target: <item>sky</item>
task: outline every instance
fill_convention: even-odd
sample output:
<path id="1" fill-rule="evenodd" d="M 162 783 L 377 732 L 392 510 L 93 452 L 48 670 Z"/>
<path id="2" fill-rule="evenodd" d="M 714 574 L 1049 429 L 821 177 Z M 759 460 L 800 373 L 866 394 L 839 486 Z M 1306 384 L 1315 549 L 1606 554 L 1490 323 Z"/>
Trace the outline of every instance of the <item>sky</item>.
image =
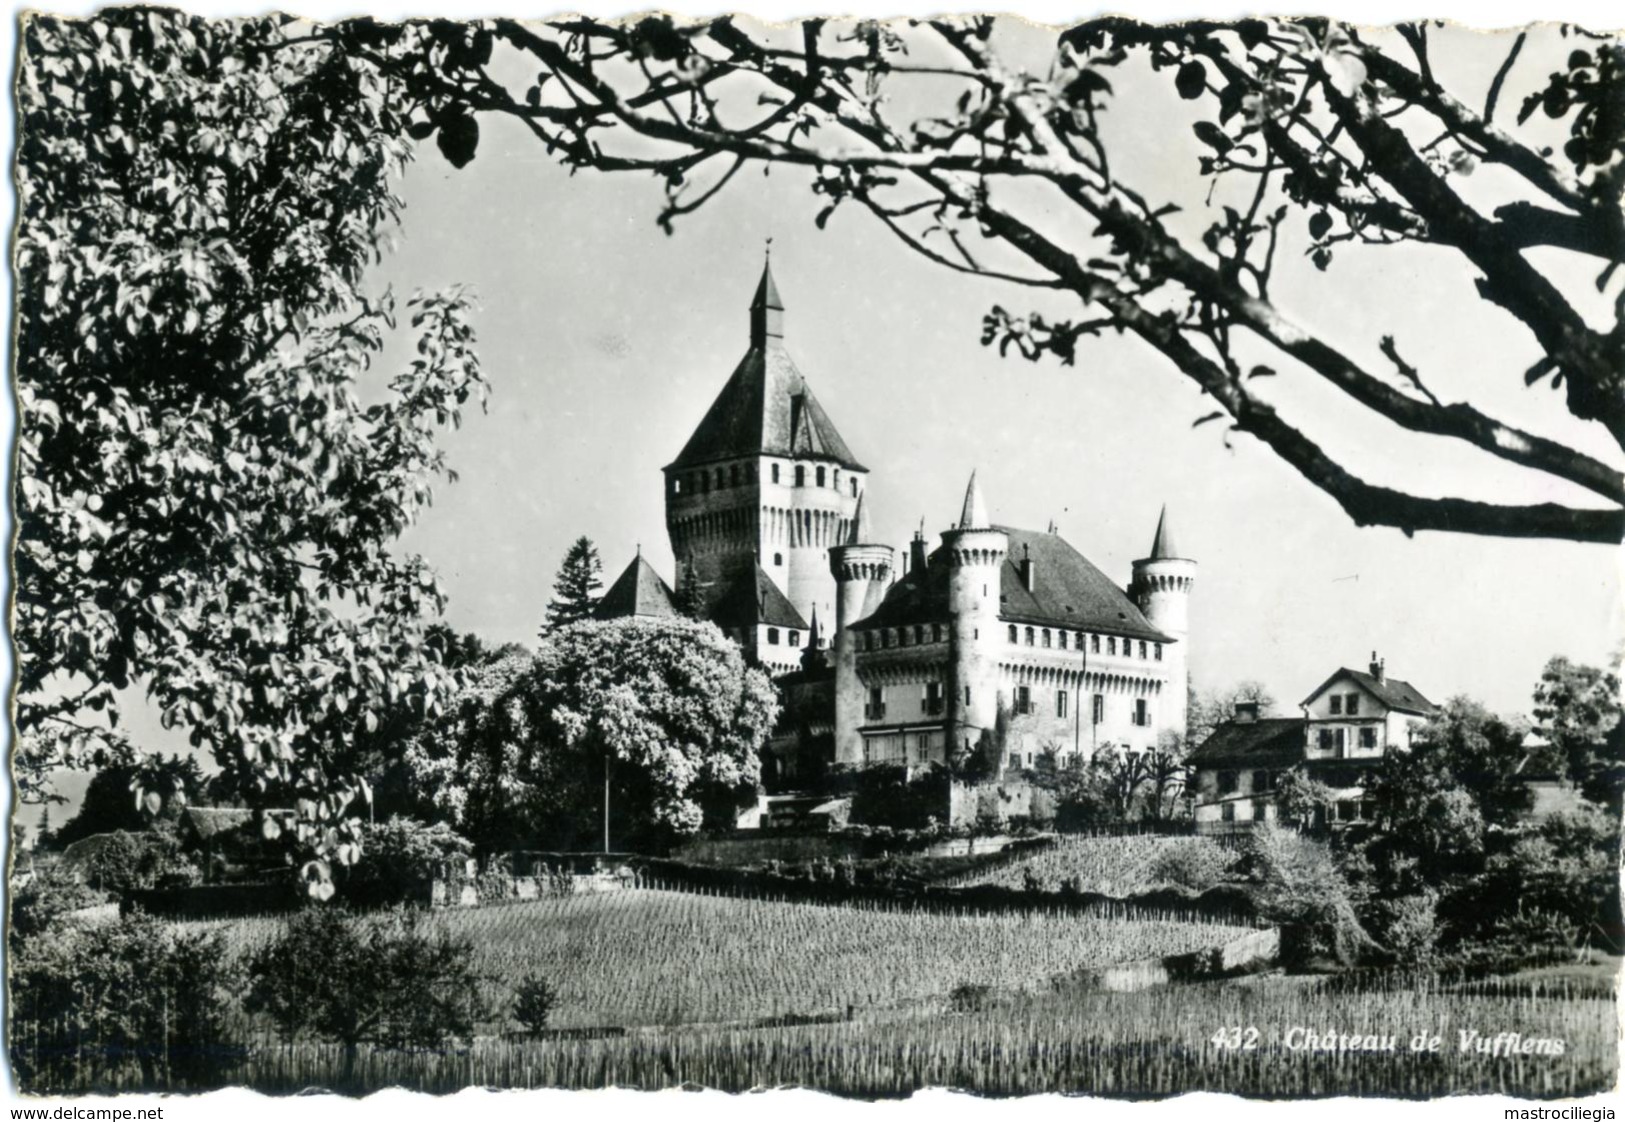
<path id="1" fill-rule="evenodd" d="M 651 177 L 569 173 L 519 128 L 487 118 L 477 159 L 457 171 L 426 147 L 400 184 L 407 205 L 398 247 L 371 282 L 403 293 L 461 283 L 477 289 L 480 354 L 494 392 L 488 414 L 473 413 L 444 442 L 457 475 L 400 545 L 429 559 L 450 594 L 447 622 L 493 643 L 534 641 L 563 552 L 581 534 L 600 547 L 606 587 L 640 548 L 670 581 L 673 565 L 664 529 L 660 468 L 675 456 L 747 347 L 747 312 L 769 239 L 786 314 L 786 344 L 856 457 L 871 469 L 868 494 L 876 537 L 901 549 L 922 519 L 932 536 L 950 525 L 974 469 L 996 522 L 1040 529 L 1054 519 L 1062 535 L 1121 583 L 1148 548 L 1163 504 L 1182 552 L 1199 563 L 1191 610 L 1190 665 L 1198 689 L 1262 681 L 1288 711 L 1339 666 L 1363 667 L 1373 651 L 1433 700 L 1469 693 L 1501 712 L 1528 712 L 1530 690 L 1553 653 L 1592 663 L 1613 662 L 1621 629 L 1618 551 L 1603 547 L 1355 527 L 1337 505 L 1252 439 L 1193 422 L 1213 408 L 1190 382 L 1143 344 L 1115 337 L 1084 341 L 1075 367 L 1002 358 L 978 341 L 989 308 L 1077 315 L 1065 298 L 953 273 L 914 254 L 863 213 L 843 206 L 820 231 L 806 175 L 784 167 L 744 174 L 668 236 L 656 224 L 663 186 Z M 1389 333 L 1445 400 L 1468 396 L 1488 412 L 1621 463 L 1603 435 L 1567 417 L 1556 394 L 1521 383 L 1538 350 L 1528 334 L 1475 296 L 1471 271 L 1446 251 L 1412 248 L 1341 253 L 1324 275 L 1300 256 L 1307 239 L 1298 216 L 1274 285 L 1282 310 L 1379 371 L 1378 339 Z M 1258 353 L 1280 371 L 1265 396 L 1370 482 L 1504 501 L 1586 500 L 1568 489 L 1538 483 L 1483 456 L 1395 432 L 1301 369 Z M 1123 71 L 1108 123 L 1117 173 L 1184 211 L 1168 221 L 1181 232 L 1200 231 L 1227 197 L 1223 188 L 1206 207 L 1188 109 L 1158 80 Z M 1441 30 L 1435 64 L 1470 90 L 1483 90 L 1506 41 Z M 1011 21 L 996 42 L 1011 64 L 1046 69 L 1054 33 Z M 1541 54 L 1569 48 L 1557 42 L 1530 45 L 1503 98 L 1508 107 L 1545 81 Z M 1587 288 L 1594 269 L 1556 254 L 1541 262 L 1601 312 L 1623 281 L 1600 296 Z M 1082 245 L 1088 231 L 1062 208 L 1038 196 L 1026 201 L 1045 230 Z M 128 721 L 140 745 L 169 752 L 183 746 L 139 710 Z M 1508 186 L 1485 171 L 1464 184 L 1473 201 L 1493 206 Z M 379 381 L 406 359 L 404 337 L 374 367 Z M 899 113 L 924 107 L 900 94 Z"/>

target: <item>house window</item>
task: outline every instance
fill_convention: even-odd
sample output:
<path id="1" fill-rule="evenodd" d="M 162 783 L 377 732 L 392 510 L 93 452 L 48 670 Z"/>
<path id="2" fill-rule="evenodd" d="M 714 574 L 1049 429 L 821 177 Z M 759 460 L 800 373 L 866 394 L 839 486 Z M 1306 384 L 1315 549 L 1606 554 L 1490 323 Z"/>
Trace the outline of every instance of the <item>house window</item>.
<path id="1" fill-rule="evenodd" d="M 886 711 L 883 687 L 871 687 L 869 694 L 869 700 L 865 712 L 865 718 L 872 720 L 884 718 Z"/>
<path id="2" fill-rule="evenodd" d="M 1012 624 L 1008 628 L 1008 641 L 1012 644 L 1018 643 L 1018 630 L 1017 626 Z"/>
<path id="3" fill-rule="evenodd" d="M 767 638 L 769 645 L 778 645 L 780 641 L 780 634 L 778 628 L 767 628 Z"/>
<path id="4" fill-rule="evenodd" d="M 1323 752 L 1331 752 L 1334 746 L 1332 730 L 1323 728 L 1318 731 L 1318 748 Z"/>
<path id="5" fill-rule="evenodd" d="M 1267 770 L 1257 770 L 1252 773 L 1252 790 L 1256 793 L 1263 793 L 1272 789 L 1272 780 L 1271 773 Z"/>
<path id="6" fill-rule="evenodd" d="M 1342 715 L 1342 695 L 1334 694 L 1329 699 L 1329 711 L 1331 715 Z"/>
<path id="7" fill-rule="evenodd" d="M 1105 699 L 1103 694 L 1095 693 L 1092 699 L 1092 724 L 1097 725 L 1102 723 L 1104 719 Z"/>
<path id="8" fill-rule="evenodd" d="M 1090 635 L 1090 649 L 1091 653 L 1100 653 L 1100 635 Z"/>
<path id="9" fill-rule="evenodd" d="M 1144 727 L 1149 726 L 1150 722 L 1147 701 L 1143 698 L 1137 698 L 1135 702 L 1134 723 L 1137 726 Z"/>
<path id="10" fill-rule="evenodd" d="M 1030 687 L 1024 685 L 1016 687 L 1016 703 L 1015 707 L 1016 713 L 1024 715 L 1032 713 Z"/>
<path id="11" fill-rule="evenodd" d="M 796 465 L 794 471 L 794 487 L 801 487 L 805 485 L 805 467 L 802 465 Z"/>
<path id="12" fill-rule="evenodd" d="M 1050 648 L 1052 644 L 1052 638 L 1050 629 L 1043 629 L 1041 637 L 1041 643 L 1044 648 Z"/>
<path id="13" fill-rule="evenodd" d="M 1161 643 L 1156 643 L 1154 646 L 1154 656 L 1155 660 L 1160 661 L 1163 659 L 1163 647 Z"/>
<path id="14" fill-rule="evenodd" d="M 1255 821 L 1264 821 L 1268 816 L 1268 809 L 1270 805 L 1268 801 L 1263 799 L 1257 799 L 1252 802 L 1252 816 Z"/>
<path id="15" fill-rule="evenodd" d="M 826 469 L 822 466 L 816 467 L 816 486 L 823 487 L 826 485 Z"/>
<path id="16" fill-rule="evenodd" d="M 1058 690 L 1056 694 L 1056 714 L 1057 718 L 1065 718 L 1067 715 L 1068 696 L 1066 690 Z"/>
<path id="17" fill-rule="evenodd" d="M 771 465 L 771 482 L 777 485 L 780 481 L 780 465 L 776 463 Z"/>
<path id="18" fill-rule="evenodd" d="M 1220 771 L 1217 775 L 1217 788 L 1218 794 L 1223 795 L 1233 794 L 1237 791 L 1239 781 L 1238 774 L 1234 771 Z"/>
<path id="19" fill-rule="evenodd" d="M 1227 802 L 1221 805 L 1221 820 L 1227 823 L 1234 822 L 1235 818 L 1235 804 L 1232 802 Z"/>
<path id="20" fill-rule="evenodd" d="M 1031 627 L 1026 627 L 1024 635 L 1025 641 L 1025 645 L 1029 646 L 1033 646 L 1035 642 L 1035 629 Z"/>
<path id="21" fill-rule="evenodd" d="M 922 702 L 922 711 L 928 715 L 940 715 L 944 707 L 944 698 L 942 682 L 927 682 L 925 686 Z"/>
<path id="22" fill-rule="evenodd" d="M 796 630 L 788 630 L 788 637 L 789 645 L 793 647 L 798 647 L 801 645 L 800 640 L 800 633 Z"/>
<path id="23" fill-rule="evenodd" d="M 1360 748 L 1369 750 L 1377 748 L 1377 731 L 1375 727 L 1362 727 L 1359 731 L 1359 744 Z"/>
<path id="24" fill-rule="evenodd" d="M 1021 766 L 1021 757 L 1019 753 L 1011 753 L 1009 756 L 1009 762 L 1008 766 L 1010 770 L 1018 770 Z"/>
<path id="25" fill-rule="evenodd" d="M 1345 713 L 1351 716 L 1358 715 L 1359 711 L 1359 695 L 1356 693 L 1349 693 L 1346 698 Z"/>

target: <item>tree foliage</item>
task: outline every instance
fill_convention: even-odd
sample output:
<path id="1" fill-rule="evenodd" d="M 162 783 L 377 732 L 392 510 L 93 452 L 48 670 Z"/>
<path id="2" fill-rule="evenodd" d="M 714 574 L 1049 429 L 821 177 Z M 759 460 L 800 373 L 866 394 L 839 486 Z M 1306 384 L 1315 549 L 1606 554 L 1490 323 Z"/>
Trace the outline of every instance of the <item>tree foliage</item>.
<path id="1" fill-rule="evenodd" d="M 323 853 L 354 853 L 348 746 L 392 704 L 434 712 L 448 678 L 423 650 L 422 630 L 444 598 L 425 562 L 392 548 L 446 472 L 436 433 L 486 396 L 463 291 L 415 296 L 408 307 L 417 346 L 408 367 L 361 397 L 361 381 L 396 318 L 394 298 L 364 292 L 363 270 L 382 254 L 402 206 L 391 185 L 412 153 L 393 85 L 374 65 L 306 33 L 288 17 L 217 22 L 154 9 L 109 9 L 90 19 L 26 18 L 19 64 L 17 391 L 20 421 L 17 460 L 14 639 L 18 652 L 16 769 L 24 799 L 47 799 L 50 770 L 128 759 L 118 715 L 128 690 L 143 690 L 167 724 L 188 730 L 193 745 L 300 794 L 301 841 Z"/>
<path id="2" fill-rule="evenodd" d="M 1534 715 L 1540 723 L 1539 730 L 1563 760 L 1568 775 L 1591 800 L 1608 805 L 1618 813 L 1625 788 L 1625 723 L 1621 719 L 1620 681 L 1615 674 L 1555 655 L 1547 664 L 1534 693 Z"/>
<path id="3" fill-rule="evenodd" d="M 739 648 L 708 623 L 680 620 L 629 619 L 577 624 L 549 632 L 536 656 L 513 655 L 474 673 L 443 719 L 415 742 L 408 760 L 431 812 L 444 817 L 485 851 L 590 844 L 600 838 L 605 758 L 610 774 L 612 830 L 619 843 L 664 841 L 696 832 L 706 820 L 726 824 L 740 800 L 754 793 L 760 779 L 760 751 L 777 718 L 778 700 L 765 672 L 747 665 Z"/>
<path id="4" fill-rule="evenodd" d="M 602 564 L 596 547 L 587 537 L 581 536 L 571 545 L 562 562 L 555 580 L 553 598 L 548 604 L 544 631 L 569 625 L 590 618 L 597 604 L 602 584 Z"/>
<path id="5" fill-rule="evenodd" d="M 157 821 L 174 822 L 184 807 L 198 803 L 207 783 L 195 756 L 153 754 L 143 760 L 109 764 L 92 774 L 78 812 L 58 829 L 53 837 L 58 848 L 94 834 L 116 831 L 140 831 Z"/>
<path id="6" fill-rule="evenodd" d="M 1625 127 L 1620 126 L 1625 44 L 1569 26 L 1518 33 L 1486 88 L 1449 84 L 1431 54 L 1438 23 L 1415 23 L 1380 32 L 1318 18 L 1150 25 L 1108 16 L 1060 32 L 1048 67 L 1010 59 L 993 16 L 881 22 L 810 19 L 778 32 L 725 17 L 686 25 L 656 15 L 631 23 L 595 19 L 414 25 L 387 42 L 412 98 L 415 136 L 433 135 L 455 165 L 474 157 L 476 113 L 508 114 L 568 167 L 658 174 L 667 182 L 664 228 L 709 202 L 749 164 L 794 165 L 809 172 L 822 227 L 839 208 L 863 211 L 913 250 L 945 268 L 1070 297 L 1077 311 L 1060 317 L 992 307 L 981 340 L 1003 352 L 1074 363 L 1086 339 L 1110 332 L 1136 337 L 1211 397 L 1215 410 L 1199 419 L 1256 438 L 1362 525 L 1618 543 L 1625 532 L 1625 483 L 1616 463 L 1492 416 L 1468 401 L 1444 401 L 1402 352 L 1416 341 L 1319 330 L 1290 316 L 1274 283 L 1280 261 L 1304 253 L 1324 272 L 1342 258 L 1401 246 L 1460 265 L 1463 299 L 1488 302 L 1531 344 L 1485 378 L 1561 391 L 1567 412 L 1625 446 L 1625 302 L 1615 298 L 1625 247 Z M 1318 378 L 1384 424 L 1468 449 L 1582 501 L 1518 504 L 1413 492 L 1366 480 L 1268 400 L 1268 375 Z M 1195 119 L 1192 191 L 1172 195 L 1167 177 L 1135 183 L 1114 125 L 1149 81 L 1162 81 Z M 1598 297 L 1527 251 L 1557 247 L 1594 267 Z M 1497 103 L 1544 70 L 1549 76 L 1523 101 L 1515 125 Z M 371 25 L 334 34 L 374 58 L 384 52 Z M 1489 187 L 1464 182 L 1479 166 L 1494 168 Z M 1206 223 L 1188 213 L 1204 204 L 1215 217 Z"/>
<path id="7" fill-rule="evenodd" d="M 1188 741 L 1193 747 L 1202 744 L 1218 726 L 1234 719 L 1239 704 L 1256 704 L 1258 717 L 1275 716 L 1279 704 L 1273 693 L 1266 685 L 1255 680 L 1244 680 L 1227 688 L 1199 692 L 1192 688 L 1188 696 L 1187 715 Z"/>

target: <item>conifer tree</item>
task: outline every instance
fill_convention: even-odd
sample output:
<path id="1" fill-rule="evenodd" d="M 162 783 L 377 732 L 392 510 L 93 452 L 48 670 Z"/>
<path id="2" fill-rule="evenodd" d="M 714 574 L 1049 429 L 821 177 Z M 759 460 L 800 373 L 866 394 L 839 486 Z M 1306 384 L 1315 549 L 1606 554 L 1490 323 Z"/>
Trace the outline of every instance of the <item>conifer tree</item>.
<path id="1" fill-rule="evenodd" d="M 554 597 L 547 608 L 544 632 L 568 625 L 589 617 L 597 604 L 601 587 L 602 564 L 595 546 L 587 536 L 581 536 L 572 545 L 566 554 L 554 583 Z"/>
<path id="2" fill-rule="evenodd" d="M 695 567 L 691 563 L 685 566 L 676 591 L 675 606 L 678 612 L 686 618 L 699 620 L 705 618 L 705 603 Z"/>

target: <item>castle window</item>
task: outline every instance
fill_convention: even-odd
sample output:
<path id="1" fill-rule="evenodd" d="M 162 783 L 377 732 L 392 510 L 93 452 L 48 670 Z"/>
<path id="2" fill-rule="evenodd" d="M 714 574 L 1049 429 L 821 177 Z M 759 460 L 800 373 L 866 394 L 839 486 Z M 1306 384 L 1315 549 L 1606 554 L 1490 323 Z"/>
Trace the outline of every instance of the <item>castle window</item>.
<path id="1" fill-rule="evenodd" d="M 730 467 L 729 476 L 729 485 L 735 487 L 739 486 L 741 481 L 739 464 L 735 464 Z"/>
<path id="2" fill-rule="evenodd" d="M 840 472 L 838 468 L 832 470 L 832 481 L 831 485 L 833 489 L 839 491 L 840 476 Z"/>
<path id="3" fill-rule="evenodd" d="M 793 629 L 788 631 L 788 635 L 789 645 L 793 647 L 799 647 L 801 644 L 799 631 Z"/>
<path id="4" fill-rule="evenodd" d="M 1147 701 L 1143 698 L 1137 698 L 1135 702 L 1134 725 L 1141 727 L 1146 727 L 1150 725 L 1150 718 Z"/>
<path id="5" fill-rule="evenodd" d="M 922 700 L 922 712 L 931 716 L 939 715 L 943 712 L 944 704 L 943 686 L 941 682 L 933 681 L 925 684 Z"/>
<path id="6" fill-rule="evenodd" d="M 1090 649 L 1091 653 L 1100 653 L 1100 635 L 1090 635 Z"/>
<path id="7" fill-rule="evenodd" d="M 858 479 L 854 476 L 850 481 L 850 488 L 852 497 L 858 497 Z"/>
<path id="8" fill-rule="evenodd" d="M 884 645 L 888 648 L 899 645 L 896 630 L 887 628 L 884 633 Z"/>
<path id="9" fill-rule="evenodd" d="M 1008 641 L 1013 644 L 1018 643 L 1018 630 L 1017 626 L 1012 624 L 1008 628 Z"/>
<path id="10" fill-rule="evenodd" d="M 942 626 L 939 624 L 932 624 L 932 642 L 938 642 L 942 641 Z"/>
<path id="11" fill-rule="evenodd" d="M 672 494 L 682 494 L 682 481 L 680 477 L 673 477 L 672 482 Z"/>
<path id="12" fill-rule="evenodd" d="M 884 688 L 879 686 L 870 688 L 869 695 L 869 700 L 865 710 L 865 718 L 871 720 L 876 720 L 884 718 L 886 711 L 884 696 Z"/>
<path id="13" fill-rule="evenodd" d="M 771 465 L 771 482 L 777 485 L 780 481 L 780 465 L 776 463 Z"/>
<path id="14" fill-rule="evenodd" d="M 824 487 L 826 483 L 826 469 L 822 466 L 816 467 L 816 486 L 820 487 Z"/>
<path id="15" fill-rule="evenodd" d="M 1331 715 L 1342 715 L 1342 695 L 1338 694 L 1333 694 L 1329 700 L 1329 711 Z"/>
<path id="16" fill-rule="evenodd" d="M 1050 648 L 1052 644 L 1052 640 L 1051 631 L 1048 629 L 1043 629 L 1041 638 L 1043 647 Z"/>
<path id="17" fill-rule="evenodd" d="M 699 472 L 700 488 L 701 493 L 708 493 L 710 488 L 710 475 L 706 472 Z"/>
<path id="18" fill-rule="evenodd" d="M 1027 627 L 1024 633 L 1025 645 L 1029 646 L 1033 646 L 1035 642 L 1035 629 L 1031 627 Z"/>
<path id="19" fill-rule="evenodd" d="M 726 486 L 724 468 L 718 467 L 715 471 L 715 485 L 716 489 L 721 490 Z"/>
<path id="20" fill-rule="evenodd" d="M 907 627 L 899 629 L 898 636 L 899 646 L 908 646 L 910 641 L 910 632 Z"/>
<path id="21" fill-rule="evenodd" d="M 805 485 L 805 467 L 802 465 L 796 465 L 794 471 L 794 486 L 801 487 Z"/>
<path id="22" fill-rule="evenodd" d="M 925 643 L 925 633 L 923 625 L 916 625 L 914 632 L 914 640 L 917 645 Z"/>
<path id="23" fill-rule="evenodd" d="M 1092 724 L 1097 725 L 1103 723 L 1105 712 L 1105 698 L 1103 694 L 1095 693 L 1092 698 Z"/>
<path id="24" fill-rule="evenodd" d="M 1032 707 L 1030 687 L 1023 685 L 1016 688 L 1015 711 L 1018 715 L 1024 715 L 1032 713 Z"/>
<path id="25" fill-rule="evenodd" d="M 778 645 L 780 641 L 780 636 L 778 628 L 767 628 L 767 640 L 770 645 Z"/>
<path id="26" fill-rule="evenodd" d="M 773 562 L 775 566 L 782 567 L 784 563 L 782 553 L 775 553 L 773 556 Z"/>
<path id="27" fill-rule="evenodd" d="M 1067 714 L 1068 698 L 1067 691 L 1063 689 L 1056 692 L 1056 714 L 1057 718 L 1065 718 Z"/>
<path id="28" fill-rule="evenodd" d="M 971 703 L 971 688 L 967 685 L 964 690 L 965 704 L 968 707 Z"/>
<path id="29" fill-rule="evenodd" d="M 1117 652 L 1117 642 L 1115 637 L 1108 637 L 1107 644 L 1107 653 L 1114 656 Z"/>
<path id="30" fill-rule="evenodd" d="M 1147 643 L 1143 640 L 1139 642 L 1139 656 L 1142 660 L 1147 658 Z"/>
<path id="31" fill-rule="evenodd" d="M 1161 661 L 1163 657 L 1163 646 L 1160 642 L 1159 643 L 1154 644 L 1154 656 L 1156 661 Z"/>
<path id="32" fill-rule="evenodd" d="M 1057 631 L 1057 644 L 1059 649 L 1067 649 L 1067 633 L 1064 631 Z"/>

